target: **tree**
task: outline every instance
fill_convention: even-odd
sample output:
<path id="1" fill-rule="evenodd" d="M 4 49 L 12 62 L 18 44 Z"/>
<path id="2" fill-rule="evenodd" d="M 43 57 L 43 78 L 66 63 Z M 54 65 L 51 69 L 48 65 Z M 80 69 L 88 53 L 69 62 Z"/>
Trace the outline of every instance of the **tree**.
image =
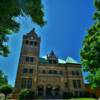
<path id="1" fill-rule="evenodd" d="M 13 89 L 10 85 L 4 85 L 0 87 L 0 92 L 4 94 L 5 96 L 5 100 L 6 100 L 6 99 L 8 95 L 8 94 L 12 93 Z"/>
<path id="2" fill-rule="evenodd" d="M 19 95 L 19 100 L 33 100 L 34 98 L 34 92 L 30 90 L 26 89 L 25 89 L 21 90 L 21 91 Z"/>
<path id="3" fill-rule="evenodd" d="M 89 74 L 87 78 L 86 78 L 90 84 L 92 88 L 97 88 L 99 87 L 100 89 L 100 0 L 94 0 L 94 2 L 96 9 L 94 15 L 94 24 L 88 29 L 87 34 L 83 42 L 83 46 L 81 50 L 81 58 L 82 64 L 84 67 L 83 66 L 84 71 L 90 72 L 89 73 Z"/>
<path id="4" fill-rule="evenodd" d="M 0 72 L 0 86 L 1 86 L 8 83 L 7 77 L 2 71 L 1 69 Z"/>
<path id="5" fill-rule="evenodd" d="M 4 43 L 7 43 L 8 39 L 9 39 L 8 36 L 9 35 L 12 33 L 14 33 L 18 31 L 20 26 L 18 22 L 16 22 L 16 17 L 20 16 L 18 15 L 25 16 L 31 16 L 32 20 L 33 21 L 37 24 L 41 26 L 42 26 L 46 23 L 45 22 L 43 18 L 44 16 L 43 7 L 41 1 L 42 0 L 1 0 L 0 3 L 0 55 L 7 56 L 9 52 L 9 50 L 7 44 Z"/>

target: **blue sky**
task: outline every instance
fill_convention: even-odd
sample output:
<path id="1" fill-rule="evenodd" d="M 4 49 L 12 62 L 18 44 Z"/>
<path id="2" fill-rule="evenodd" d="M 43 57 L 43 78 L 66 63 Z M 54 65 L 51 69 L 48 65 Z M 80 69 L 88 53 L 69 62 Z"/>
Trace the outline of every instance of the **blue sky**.
<path id="1" fill-rule="evenodd" d="M 36 25 L 32 22 L 30 18 L 26 17 L 27 18 L 23 18 L 21 17 L 17 19 L 21 24 L 20 30 L 17 35 L 17 33 L 10 36 L 10 39 L 8 44 L 11 52 L 7 58 L 1 57 L 0 58 L 0 69 L 2 69 L 8 76 L 9 83 L 13 85 L 15 81 L 18 64 L 19 57 L 23 34 L 24 34 L 30 31 L 33 27 L 36 28 L 36 32 L 37 32 L 39 36 L 41 36 L 42 41 L 41 42 L 41 46 L 40 55 L 43 56 L 47 54 L 52 50 L 54 50 L 58 57 L 64 59 L 64 60 L 69 56 L 73 57 L 76 61 L 80 62 L 80 50 L 82 46 L 82 41 L 84 37 L 86 34 L 86 30 L 92 25 L 93 21 L 92 17 L 94 12 L 94 9 L 93 0 L 43 0 L 44 9 L 45 13 L 45 18 L 47 22 L 47 24 L 43 27 L 42 28 Z"/>

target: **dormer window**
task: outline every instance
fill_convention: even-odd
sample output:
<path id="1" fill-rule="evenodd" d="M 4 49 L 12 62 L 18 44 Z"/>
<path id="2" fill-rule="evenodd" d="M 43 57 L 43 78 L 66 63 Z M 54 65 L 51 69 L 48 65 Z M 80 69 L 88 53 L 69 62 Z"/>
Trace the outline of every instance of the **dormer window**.
<path id="1" fill-rule="evenodd" d="M 58 62 L 58 58 L 52 50 L 50 53 L 50 54 L 47 55 L 47 59 L 50 65 L 51 64 L 57 64 Z"/>

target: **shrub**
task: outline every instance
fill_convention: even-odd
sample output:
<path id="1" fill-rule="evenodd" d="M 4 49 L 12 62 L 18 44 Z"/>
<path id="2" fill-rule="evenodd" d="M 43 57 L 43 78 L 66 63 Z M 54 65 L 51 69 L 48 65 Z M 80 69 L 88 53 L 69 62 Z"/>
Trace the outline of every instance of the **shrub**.
<path id="1" fill-rule="evenodd" d="M 27 89 L 23 89 L 23 91 L 22 89 L 19 95 L 19 100 L 29 100 L 34 99 L 34 95 L 35 96 L 33 91 Z"/>

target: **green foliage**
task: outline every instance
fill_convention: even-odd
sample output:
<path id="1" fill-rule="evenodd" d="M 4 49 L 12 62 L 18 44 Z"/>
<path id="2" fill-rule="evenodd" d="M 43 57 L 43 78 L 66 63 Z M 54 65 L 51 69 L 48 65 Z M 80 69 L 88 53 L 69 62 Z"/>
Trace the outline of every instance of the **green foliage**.
<path id="1" fill-rule="evenodd" d="M 0 86 L 1 86 L 8 83 L 7 76 L 5 75 L 4 74 L 0 69 Z"/>
<path id="2" fill-rule="evenodd" d="M 5 96 L 5 100 L 6 100 L 6 99 L 8 95 L 8 94 L 12 93 L 13 89 L 10 85 L 2 85 L 0 88 L 0 92 L 4 94 Z"/>
<path id="3" fill-rule="evenodd" d="M 90 83 L 93 89 L 94 88 L 100 87 L 100 0 L 94 0 L 94 5 L 95 3 L 96 10 L 94 14 L 94 19 L 95 21 L 93 25 L 88 29 L 87 34 L 83 42 L 83 46 L 81 50 L 81 58 L 82 64 L 84 67 L 83 66 L 84 71 L 88 71 L 89 72 L 89 76 L 86 78 Z"/>
<path id="4" fill-rule="evenodd" d="M 30 90 L 26 89 L 22 89 L 24 90 L 21 90 L 19 97 L 19 100 L 30 100 L 34 99 L 34 92 Z"/>
<path id="5" fill-rule="evenodd" d="M 46 23 L 45 22 L 43 18 L 44 16 L 43 7 L 41 1 L 42 0 L 1 0 L 0 3 L 0 55 L 7 56 L 9 52 L 8 46 L 4 44 L 8 41 L 8 39 L 7 35 L 11 34 L 12 33 L 18 32 L 20 25 L 18 22 L 16 22 L 15 18 L 19 16 L 19 15 L 26 16 L 24 15 L 30 16 L 35 23 L 41 26 L 42 26 Z M 25 14 L 22 13 L 24 12 Z"/>

